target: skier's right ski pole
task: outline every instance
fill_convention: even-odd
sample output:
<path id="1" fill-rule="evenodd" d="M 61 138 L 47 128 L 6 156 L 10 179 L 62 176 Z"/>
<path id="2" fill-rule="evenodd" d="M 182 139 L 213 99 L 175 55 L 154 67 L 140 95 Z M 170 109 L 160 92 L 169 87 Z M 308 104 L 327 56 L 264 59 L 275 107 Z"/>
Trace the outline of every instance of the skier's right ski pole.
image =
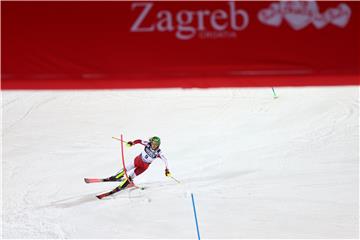
<path id="1" fill-rule="evenodd" d="M 117 140 L 126 144 L 127 147 L 132 147 L 128 144 L 129 143 L 116 137 L 112 137 L 112 138 Z"/>
<path id="2" fill-rule="evenodd" d="M 118 140 L 122 142 L 127 143 L 127 142 L 121 139 L 116 137 L 111 137 L 114 139 Z"/>

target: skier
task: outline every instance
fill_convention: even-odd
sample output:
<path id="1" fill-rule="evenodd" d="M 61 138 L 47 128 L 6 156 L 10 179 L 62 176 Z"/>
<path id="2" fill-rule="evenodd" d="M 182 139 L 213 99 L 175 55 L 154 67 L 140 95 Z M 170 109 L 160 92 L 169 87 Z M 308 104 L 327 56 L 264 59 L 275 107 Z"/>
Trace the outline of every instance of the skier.
<path id="1" fill-rule="evenodd" d="M 137 144 L 141 144 L 145 146 L 143 151 L 136 157 L 135 157 L 134 161 L 126 165 L 127 174 L 131 182 L 136 176 L 137 176 L 143 173 L 156 158 L 162 159 L 165 165 L 165 176 L 171 176 L 168 166 L 167 160 L 160 149 L 160 145 L 161 141 L 159 137 L 155 136 L 149 139 L 149 141 L 144 141 L 139 139 L 132 141 L 127 142 L 127 145 L 131 147 Z M 106 179 L 109 181 L 121 181 L 121 182 L 117 189 L 125 188 L 130 182 L 126 179 L 124 169 L 122 169 L 117 173 L 113 176 Z"/>

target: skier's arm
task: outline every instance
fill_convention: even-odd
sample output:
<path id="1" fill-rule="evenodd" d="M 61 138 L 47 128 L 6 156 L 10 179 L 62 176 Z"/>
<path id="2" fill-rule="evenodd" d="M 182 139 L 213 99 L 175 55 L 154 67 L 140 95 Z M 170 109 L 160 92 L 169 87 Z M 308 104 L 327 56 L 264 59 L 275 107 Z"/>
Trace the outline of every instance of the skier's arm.
<path id="1" fill-rule="evenodd" d="M 168 168 L 168 162 L 166 157 L 161 153 L 159 154 L 159 158 L 161 158 L 165 165 L 165 175 L 167 176 L 171 176 L 170 172 Z"/>
<path id="2" fill-rule="evenodd" d="M 145 141 L 138 139 L 133 141 L 129 141 L 126 143 L 130 146 L 134 146 L 132 145 L 139 144 L 146 145 L 146 141 Z"/>

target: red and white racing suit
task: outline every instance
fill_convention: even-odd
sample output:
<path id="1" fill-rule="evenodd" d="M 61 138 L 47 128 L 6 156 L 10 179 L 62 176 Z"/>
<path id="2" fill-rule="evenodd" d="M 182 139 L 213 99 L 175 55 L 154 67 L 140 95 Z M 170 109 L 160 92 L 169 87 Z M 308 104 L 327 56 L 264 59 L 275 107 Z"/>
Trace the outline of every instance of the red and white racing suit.
<path id="1" fill-rule="evenodd" d="M 135 157 L 134 161 L 126 165 L 127 175 L 133 179 L 137 176 L 144 172 L 155 159 L 158 158 L 162 159 L 165 165 L 165 168 L 168 169 L 168 164 L 167 159 L 163 154 L 160 148 L 153 150 L 149 141 L 144 141 L 139 139 L 132 142 L 135 144 L 141 144 L 145 146 L 143 152 L 142 150 L 141 154 L 136 157 Z"/>

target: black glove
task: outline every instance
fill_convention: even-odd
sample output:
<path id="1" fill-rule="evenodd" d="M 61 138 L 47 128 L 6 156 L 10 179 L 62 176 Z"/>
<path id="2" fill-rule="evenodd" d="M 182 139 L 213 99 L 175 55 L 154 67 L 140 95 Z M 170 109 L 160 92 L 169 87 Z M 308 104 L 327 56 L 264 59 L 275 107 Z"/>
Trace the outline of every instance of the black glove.
<path id="1" fill-rule="evenodd" d="M 129 141 L 128 140 L 127 145 L 131 147 L 132 146 L 135 144 L 131 141 Z"/>
<path id="2" fill-rule="evenodd" d="M 165 176 L 170 177 L 171 175 L 170 171 L 167 169 L 165 169 Z"/>

